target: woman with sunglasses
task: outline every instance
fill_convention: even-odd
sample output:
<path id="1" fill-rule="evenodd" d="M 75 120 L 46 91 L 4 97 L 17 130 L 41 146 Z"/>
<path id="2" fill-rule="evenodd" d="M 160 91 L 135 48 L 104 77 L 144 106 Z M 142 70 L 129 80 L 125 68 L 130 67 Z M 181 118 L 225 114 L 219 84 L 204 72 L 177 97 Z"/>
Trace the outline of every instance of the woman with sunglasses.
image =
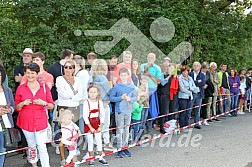
<path id="1" fill-rule="evenodd" d="M 18 113 L 17 124 L 22 130 L 24 134 L 27 141 L 29 147 L 28 152 L 28 160 L 32 165 L 33 167 L 37 167 L 37 163 L 38 159 L 37 149 L 38 149 L 40 156 L 41 163 L 42 167 L 49 167 L 49 156 L 47 150 L 46 144 L 47 138 L 47 132 L 48 122 L 47 109 L 51 109 L 54 107 L 53 100 L 51 95 L 50 88 L 46 84 L 38 83 L 37 79 L 40 68 L 37 64 L 33 63 L 26 66 L 26 70 L 27 82 L 19 86 L 17 89 L 15 98 L 16 110 Z"/>
<path id="2" fill-rule="evenodd" d="M 58 105 L 57 109 L 59 112 L 63 109 L 67 109 L 71 110 L 74 116 L 74 121 L 78 126 L 78 122 L 80 113 L 79 104 L 83 97 L 83 87 L 80 78 L 74 76 L 75 70 L 75 62 L 71 60 L 65 62 L 64 67 L 64 75 L 56 78 L 56 86 L 58 94 Z M 64 153 L 65 155 L 65 150 L 64 146 L 61 142 L 59 145 L 61 160 L 61 166 L 64 166 L 66 163 Z"/>
<path id="3" fill-rule="evenodd" d="M 88 99 L 88 95 L 87 90 L 90 78 L 90 76 L 88 72 L 85 68 L 85 60 L 82 56 L 78 55 L 74 55 L 74 58 L 73 58 L 76 63 L 75 68 L 75 76 L 80 78 L 81 84 L 82 84 L 83 96 L 79 106 L 80 110 L 79 126 L 81 133 L 84 133 L 84 126 L 83 111 L 83 105 L 84 101 Z M 77 156 L 81 155 L 80 154 L 80 150 L 78 145 L 77 150 Z"/>

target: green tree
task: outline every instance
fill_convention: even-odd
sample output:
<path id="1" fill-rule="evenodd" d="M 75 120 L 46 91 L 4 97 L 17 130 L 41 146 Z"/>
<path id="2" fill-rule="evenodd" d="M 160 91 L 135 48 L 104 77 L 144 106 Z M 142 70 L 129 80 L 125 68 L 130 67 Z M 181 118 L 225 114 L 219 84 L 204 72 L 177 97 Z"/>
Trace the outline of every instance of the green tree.
<path id="1" fill-rule="evenodd" d="M 73 50 L 78 54 L 85 55 L 89 52 L 94 50 L 94 43 L 98 40 L 111 40 L 111 37 L 101 37 L 75 36 L 74 31 L 78 29 L 82 31 L 89 30 L 101 30 L 108 29 L 116 23 L 120 18 L 127 18 L 166 54 L 170 53 L 179 43 L 184 41 L 191 42 L 194 48 L 193 55 L 185 62 L 190 64 L 193 61 L 214 61 L 219 64 L 224 61 L 233 66 L 239 68 L 243 66 L 247 67 L 251 65 L 248 60 L 252 58 L 251 54 L 252 34 L 252 14 L 244 15 L 244 10 L 251 7 L 251 0 L 246 0 L 242 1 L 234 0 L 175 0 L 168 1 L 160 0 L 141 0 L 137 1 L 129 0 L 109 0 L 105 1 L 99 0 L 95 1 L 87 0 L 5 0 L 0 2 L 1 11 L 0 12 L 0 46 L 1 56 L 8 71 L 9 76 L 13 75 L 13 69 L 20 61 L 18 54 L 26 47 L 30 47 L 35 51 L 41 51 L 46 54 L 46 65 L 51 64 L 59 59 L 59 55 L 63 48 L 69 48 Z M 150 33 L 150 24 L 157 18 L 162 16 L 168 18 L 174 23 L 176 29 L 174 38 L 166 43 L 159 43 L 152 39 Z M 128 47 L 129 43 L 126 39 L 122 39 L 108 54 L 99 57 L 106 58 L 112 54 L 121 54 L 124 49 Z"/>

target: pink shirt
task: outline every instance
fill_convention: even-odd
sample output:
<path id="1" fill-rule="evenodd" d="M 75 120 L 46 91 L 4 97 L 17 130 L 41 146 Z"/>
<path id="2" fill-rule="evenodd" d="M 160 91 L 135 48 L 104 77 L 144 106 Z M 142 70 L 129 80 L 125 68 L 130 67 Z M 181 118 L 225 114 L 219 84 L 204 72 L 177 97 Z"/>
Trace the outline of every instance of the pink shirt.
<path id="1" fill-rule="evenodd" d="M 121 63 L 117 65 L 114 69 L 113 73 L 113 77 L 116 77 L 117 78 L 116 83 L 119 83 L 121 81 L 119 77 L 119 70 L 122 68 L 124 68 L 128 69 L 130 76 L 128 80 L 128 82 L 132 83 L 131 72 L 131 64 L 127 64 Z"/>
<path id="2" fill-rule="evenodd" d="M 54 83 L 54 79 L 52 75 L 45 71 L 43 73 L 39 74 L 37 78 L 38 82 L 47 84 L 50 83 L 53 87 Z M 20 83 L 22 84 L 26 82 L 27 82 L 27 77 L 25 74 L 22 78 Z"/>
<path id="3" fill-rule="evenodd" d="M 48 124 L 48 119 L 47 112 L 42 105 L 32 104 L 25 106 L 23 106 L 20 111 L 16 111 L 19 112 L 17 120 L 17 124 L 20 128 L 30 132 L 33 132 L 43 130 L 47 128 Z M 51 103 L 54 104 L 51 93 L 49 88 L 45 83 L 45 91 L 44 88 L 44 84 L 40 83 L 40 89 L 33 95 L 26 82 L 18 87 L 16 92 L 15 99 L 15 105 L 17 105 L 27 99 L 29 99 L 34 100 L 39 98 L 47 102 L 47 103 Z"/>

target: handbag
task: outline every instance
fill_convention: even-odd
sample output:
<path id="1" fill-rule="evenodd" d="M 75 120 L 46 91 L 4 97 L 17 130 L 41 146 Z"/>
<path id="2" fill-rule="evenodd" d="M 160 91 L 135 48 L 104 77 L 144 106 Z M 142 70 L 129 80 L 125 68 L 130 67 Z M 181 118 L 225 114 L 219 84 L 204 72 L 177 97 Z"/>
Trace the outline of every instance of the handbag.
<path id="1" fill-rule="evenodd" d="M 8 152 L 8 150 L 10 150 L 17 149 L 18 147 L 18 142 L 22 141 L 21 140 L 21 136 L 19 131 L 15 128 L 6 128 L 4 124 L 2 116 L 0 116 L 0 121 L 2 128 L 4 136 L 4 146 Z"/>

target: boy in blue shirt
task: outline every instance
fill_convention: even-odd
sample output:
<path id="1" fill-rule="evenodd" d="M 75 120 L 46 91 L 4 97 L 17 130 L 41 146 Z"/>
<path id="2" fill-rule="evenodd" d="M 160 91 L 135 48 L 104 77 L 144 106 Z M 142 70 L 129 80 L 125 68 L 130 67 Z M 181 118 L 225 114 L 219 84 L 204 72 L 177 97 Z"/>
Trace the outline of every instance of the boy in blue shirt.
<path id="1" fill-rule="evenodd" d="M 115 102 L 115 120 L 117 128 L 116 135 L 117 133 L 117 149 L 120 149 L 128 145 L 129 133 L 129 126 L 127 126 L 131 121 L 131 116 L 133 104 L 137 99 L 136 91 L 135 86 L 131 83 L 128 82 L 128 78 L 130 77 L 129 72 L 126 68 L 121 68 L 119 71 L 119 76 L 121 80 L 121 82 L 115 85 L 113 89 L 111 90 L 110 95 L 110 100 L 111 102 Z M 128 150 L 129 149 L 126 149 L 121 151 L 121 150 L 117 152 L 117 157 L 122 158 L 123 158 L 123 153 L 130 158 L 131 154 Z"/>

